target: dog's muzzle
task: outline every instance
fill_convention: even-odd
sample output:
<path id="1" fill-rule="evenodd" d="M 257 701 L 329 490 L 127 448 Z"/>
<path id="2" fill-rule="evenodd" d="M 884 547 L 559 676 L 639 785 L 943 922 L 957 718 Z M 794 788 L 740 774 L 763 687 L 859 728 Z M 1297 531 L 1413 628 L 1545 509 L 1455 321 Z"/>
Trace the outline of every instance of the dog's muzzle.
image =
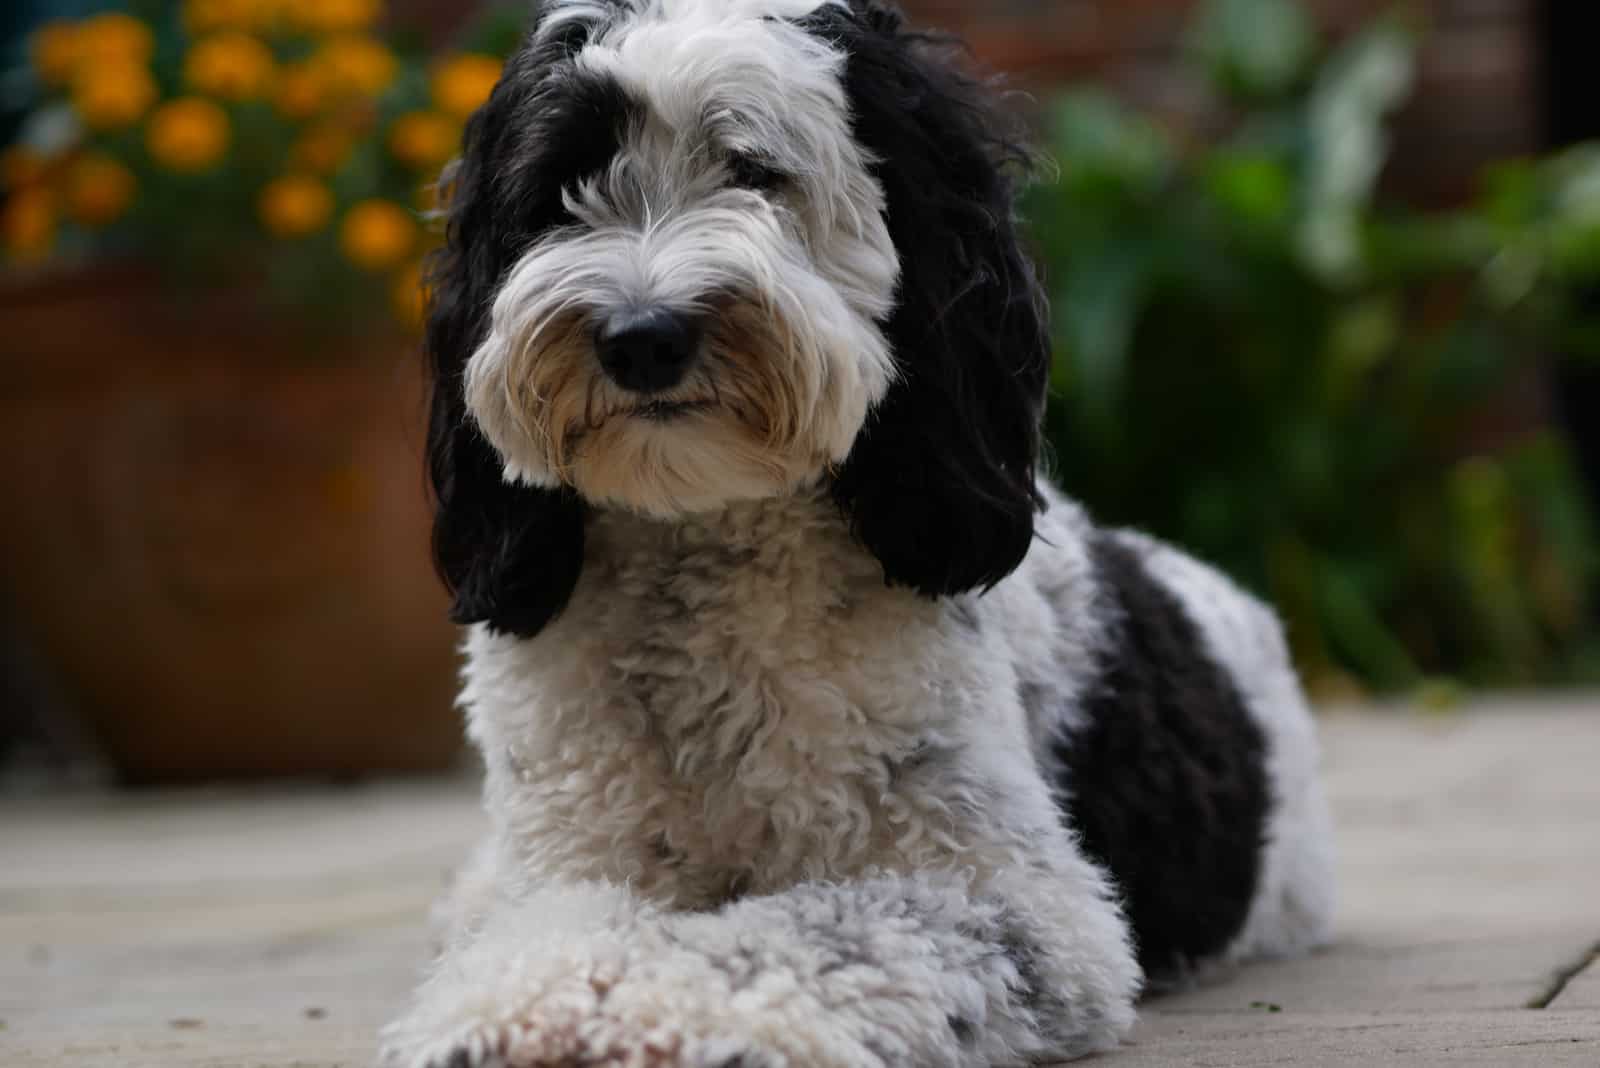
<path id="1" fill-rule="evenodd" d="M 694 316 L 662 308 L 651 308 L 615 315 L 597 330 L 595 344 L 600 363 L 608 377 L 621 388 L 637 393 L 650 394 L 669 390 L 682 382 L 698 354 L 703 330 Z"/>

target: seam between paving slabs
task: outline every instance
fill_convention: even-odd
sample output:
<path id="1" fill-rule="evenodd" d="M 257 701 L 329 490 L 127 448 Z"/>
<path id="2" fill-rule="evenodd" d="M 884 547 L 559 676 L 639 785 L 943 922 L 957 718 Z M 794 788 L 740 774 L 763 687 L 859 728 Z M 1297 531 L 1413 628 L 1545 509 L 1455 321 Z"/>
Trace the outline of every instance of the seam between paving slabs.
<path id="1" fill-rule="evenodd" d="M 1571 982 L 1581 975 L 1600 958 L 1600 942 L 1596 942 L 1585 950 L 1575 959 L 1555 972 L 1545 989 L 1526 1004 L 1525 1009 L 1540 1010 L 1546 1009 L 1557 1000 Z"/>

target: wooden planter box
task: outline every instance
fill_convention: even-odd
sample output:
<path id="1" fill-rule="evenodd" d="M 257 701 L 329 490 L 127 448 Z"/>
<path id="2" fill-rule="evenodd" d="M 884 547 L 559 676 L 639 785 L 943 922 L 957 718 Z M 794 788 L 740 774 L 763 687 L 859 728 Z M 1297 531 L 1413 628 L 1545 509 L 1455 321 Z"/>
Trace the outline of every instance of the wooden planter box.
<path id="1" fill-rule="evenodd" d="M 115 269 L 0 283 L 0 612 L 41 652 L 66 702 L 95 733 L 121 776 L 135 782 L 440 769 L 457 759 L 462 733 L 453 707 L 455 633 L 427 556 L 428 509 L 421 467 L 423 395 L 413 344 L 394 337 L 373 339 L 364 350 L 309 356 L 306 340 L 236 300 L 175 301 L 147 272 Z"/>

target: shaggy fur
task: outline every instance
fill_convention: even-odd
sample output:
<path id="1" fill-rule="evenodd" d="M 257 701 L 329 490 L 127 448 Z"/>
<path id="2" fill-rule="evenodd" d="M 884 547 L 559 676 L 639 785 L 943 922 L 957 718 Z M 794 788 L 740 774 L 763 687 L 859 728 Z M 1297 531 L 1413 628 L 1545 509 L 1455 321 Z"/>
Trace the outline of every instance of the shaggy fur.
<path id="1" fill-rule="evenodd" d="M 1048 356 L 1042 306 L 1012 218 L 1019 139 L 984 87 L 875 0 L 551 0 L 470 130 L 449 184 L 449 241 L 436 270 L 428 339 L 435 380 L 430 446 L 438 563 L 468 631 L 464 708 L 486 765 L 485 801 L 493 829 L 448 902 L 444 947 L 412 1009 L 385 1032 L 385 1062 L 398 1068 L 487 1066 L 991 1066 L 1061 1059 L 1113 1046 L 1131 1024 L 1140 984 L 1317 943 L 1330 916 L 1330 852 L 1313 731 L 1274 616 L 1210 569 L 1135 534 L 1101 531 L 1036 473 Z"/>

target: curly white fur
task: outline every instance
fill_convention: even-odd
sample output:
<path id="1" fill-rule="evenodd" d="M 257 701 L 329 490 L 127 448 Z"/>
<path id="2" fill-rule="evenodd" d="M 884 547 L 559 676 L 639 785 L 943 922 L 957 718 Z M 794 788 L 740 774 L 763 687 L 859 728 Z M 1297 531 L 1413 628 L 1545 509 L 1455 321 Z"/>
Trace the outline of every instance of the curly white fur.
<path id="1" fill-rule="evenodd" d="M 449 943 L 413 1014 L 387 1033 L 393 1064 L 444 1065 L 459 1050 L 477 1051 L 463 1063 L 550 1064 L 1001 1065 L 1110 1048 L 1130 1025 L 1140 978 L 1110 886 L 1063 825 L 1038 755 L 1042 741 L 1069 727 L 1080 686 L 1095 676 L 1102 609 L 1083 544 L 1091 529 L 1076 508 L 1055 494 L 1038 546 L 1019 571 L 986 596 L 932 602 L 889 588 L 820 496 L 735 506 L 715 516 L 668 523 L 608 512 L 596 522 L 588 566 L 569 612 L 532 642 L 471 632 L 464 702 L 487 768 L 485 803 L 494 827 L 478 879 L 465 881 Z M 1247 929 L 1227 957 L 1297 951 L 1326 937 L 1331 879 L 1314 739 L 1273 618 L 1211 571 L 1154 546 L 1155 566 L 1251 687 L 1250 704 L 1270 740 L 1277 807 L 1266 868 Z M 1066 722 L 1032 722 L 1016 697 L 1025 683 L 1055 688 Z"/>

